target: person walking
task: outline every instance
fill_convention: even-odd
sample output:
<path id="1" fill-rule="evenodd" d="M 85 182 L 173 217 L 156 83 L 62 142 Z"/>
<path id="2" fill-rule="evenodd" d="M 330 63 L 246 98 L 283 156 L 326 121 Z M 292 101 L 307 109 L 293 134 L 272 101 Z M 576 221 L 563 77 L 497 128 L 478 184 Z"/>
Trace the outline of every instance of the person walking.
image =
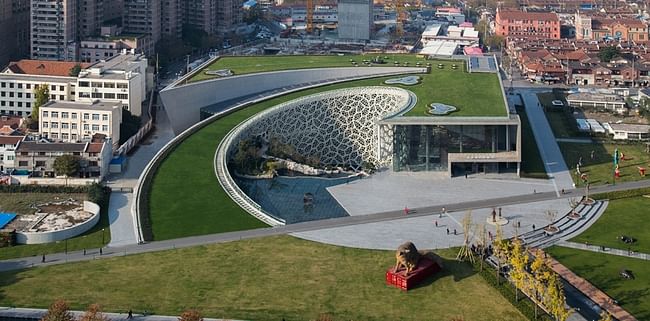
<path id="1" fill-rule="evenodd" d="M 99 254 L 102 255 L 103 253 L 102 248 L 99 249 Z"/>
<path id="2" fill-rule="evenodd" d="M 437 220 L 433 222 L 435 222 L 435 226 L 438 227 L 438 222 L 437 221 Z"/>
<path id="3" fill-rule="evenodd" d="M 127 320 L 128 319 L 133 319 L 133 314 L 131 308 L 128 312 Z"/>
<path id="4" fill-rule="evenodd" d="M 450 233 L 450 232 L 449 228 L 446 229 L 447 235 L 451 234 Z"/>
<path id="5" fill-rule="evenodd" d="M 44 255 L 43 253 L 41 262 L 44 263 L 45 261 L 45 253 Z"/>
<path id="6" fill-rule="evenodd" d="M 409 210 L 408 207 L 405 206 L 404 211 L 405 215 L 408 215 L 409 214 Z"/>
<path id="7" fill-rule="evenodd" d="M 457 235 L 457 231 L 458 230 L 454 229 L 454 235 Z"/>

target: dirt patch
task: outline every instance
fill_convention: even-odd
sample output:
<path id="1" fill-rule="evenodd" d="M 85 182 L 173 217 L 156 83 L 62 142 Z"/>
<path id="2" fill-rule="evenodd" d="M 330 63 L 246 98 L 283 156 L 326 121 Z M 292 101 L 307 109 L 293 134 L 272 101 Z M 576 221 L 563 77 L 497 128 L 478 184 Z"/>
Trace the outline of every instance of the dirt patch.
<path id="1" fill-rule="evenodd" d="M 591 119 L 595 119 L 600 122 L 615 123 L 618 121 L 628 124 L 647 124 L 650 122 L 646 118 L 634 115 L 625 116 L 623 115 L 616 115 L 611 113 L 603 112 L 598 112 L 591 110 L 583 110 L 585 117 Z"/>

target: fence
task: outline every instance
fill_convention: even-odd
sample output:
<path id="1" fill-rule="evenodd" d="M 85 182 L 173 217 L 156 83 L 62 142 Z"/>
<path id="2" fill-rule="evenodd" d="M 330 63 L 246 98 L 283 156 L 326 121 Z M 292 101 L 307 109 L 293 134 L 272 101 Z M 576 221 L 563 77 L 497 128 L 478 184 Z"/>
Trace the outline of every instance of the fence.
<path id="1" fill-rule="evenodd" d="M 136 134 L 131 137 L 123 144 L 116 150 L 115 155 L 125 155 L 134 147 L 139 143 L 141 139 L 149 133 L 153 126 L 152 108 L 155 89 L 152 89 L 149 96 L 149 104 L 147 110 L 148 121 L 140 128 Z"/>

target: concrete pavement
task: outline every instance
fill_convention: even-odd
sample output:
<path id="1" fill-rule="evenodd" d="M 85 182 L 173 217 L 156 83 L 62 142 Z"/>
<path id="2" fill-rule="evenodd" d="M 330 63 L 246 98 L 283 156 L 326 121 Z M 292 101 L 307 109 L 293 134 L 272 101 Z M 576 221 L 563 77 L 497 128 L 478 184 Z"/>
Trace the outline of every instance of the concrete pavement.
<path id="1" fill-rule="evenodd" d="M 568 190 L 573 188 L 574 184 L 569 171 L 551 128 L 544 113 L 535 91 L 523 90 L 517 90 L 522 96 L 525 106 L 526 112 L 538 146 L 546 171 L 554 185 L 557 194 L 562 189 Z"/>
<path id="2" fill-rule="evenodd" d="M 23 319 L 40 320 L 46 313 L 48 309 L 17 308 L 10 307 L 0 307 L 0 319 L 6 320 Z M 106 312 L 102 313 L 108 320 L 113 321 L 131 320 L 136 321 L 177 321 L 180 319 L 176 316 L 149 315 L 146 311 L 133 311 L 132 318 L 128 319 L 128 310 L 126 310 L 121 313 L 110 313 Z M 85 312 L 83 311 L 70 311 L 75 318 L 75 320 L 80 320 Z M 227 321 L 222 319 L 203 318 L 204 321 Z M 228 321 L 237 321 L 233 319 L 227 319 Z"/>
<path id="3" fill-rule="evenodd" d="M 88 250 L 86 256 L 80 251 L 47 255 L 45 263 L 41 263 L 41 256 L 36 256 L 19 258 L 0 261 L 0 271 L 7 271 L 39 266 L 61 264 L 68 262 L 85 261 L 140 253 L 151 252 L 202 245 L 229 242 L 233 241 L 317 230 L 323 229 L 402 219 L 406 218 L 402 210 L 366 215 L 352 216 L 293 224 L 283 226 L 216 234 L 197 236 L 139 244 L 119 246 L 104 249 L 103 255 L 99 255 L 99 250 Z M 513 196 L 501 198 L 460 203 L 443 204 L 449 212 L 461 212 L 469 209 L 488 208 L 556 199 L 558 198 L 555 192 L 539 193 Z M 650 187 L 650 180 L 622 183 L 614 185 L 592 187 L 592 194 L 605 192 L 618 191 Z M 440 213 L 441 207 L 412 208 L 416 211 L 407 218 L 433 215 Z M 581 190 L 567 190 L 565 198 L 581 196 Z"/>

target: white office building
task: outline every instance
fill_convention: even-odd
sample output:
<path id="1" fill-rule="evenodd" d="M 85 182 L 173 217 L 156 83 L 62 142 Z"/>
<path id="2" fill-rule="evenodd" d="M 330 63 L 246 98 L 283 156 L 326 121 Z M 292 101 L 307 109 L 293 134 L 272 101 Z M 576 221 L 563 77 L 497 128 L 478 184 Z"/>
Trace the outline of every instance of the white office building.
<path id="1" fill-rule="evenodd" d="M 111 138 L 114 145 L 119 144 L 120 134 L 120 126 L 122 119 L 122 106 L 121 102 L 105 102 L 97 101 L 89 103 L 83 102 L 62 102 L 50 101 L 39 108 L 39 130 L 42 137 L 47 138 L 51 140 L 65 142 L 77 142 L 90 141 L 94 134 L 101 134 Z"/>

